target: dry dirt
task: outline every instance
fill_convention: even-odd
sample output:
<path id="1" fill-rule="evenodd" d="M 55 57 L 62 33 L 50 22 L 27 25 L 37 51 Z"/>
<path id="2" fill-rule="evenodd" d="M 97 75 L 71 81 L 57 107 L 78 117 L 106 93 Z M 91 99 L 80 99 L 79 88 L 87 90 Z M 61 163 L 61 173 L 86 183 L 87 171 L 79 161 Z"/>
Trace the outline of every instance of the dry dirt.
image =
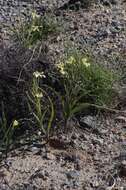
<path id="1" fill-rule="evenodd" d="M 116 113 L 114 114 L 106 113 L 95 116 L 88 115 L 82 118 L 81 124 L 74 123 L 68 134 L 62 134 L 52 139 L 48 145 L 42 145 L 43 141 L 37 140 L 27 145 L 23 145 L 19 148 L 17 148 L 9 153 L 8 157 L 2 160 L 0 166 L 0 190 L 75 190 L 126 190 L 126 113 Z M 121 1 L 116 4 L 109 6 L 97 5 L 88 10 L 81 9 L 77 11 L 71 10 L 64 10 L 56 17 L 62 20 L 64 28 L 58 36 L 54 37 L 53 41 L 49 39 L 48 45 L 49 49 L 49 55 L 53 60 L 57 60 L 64 52 L 64 45 L 70 38 L 70 41 L 83 49 L 89 48 L 100 61 L 102 56 L 104 59 L 104 63 L 109 66 L 121 72 L 125 70 L 125 61 L 124 57 L 126 52 L 126 3 Z M 8 29 L 19 15 L 24 19 L 27 15 L 27 10 L 34 6 L 41 13 L 42 2 L 43 5 L 52 9 L 61 6 L 63 1 L 57 5 L 56 1 L 51 2 L 45 1 L 33 3 L 33 1 L 8 1 L 0 1 L 0 6 L 1 38 L 1 43 L 4 43 L 4 49 L 7 46 L 12 46 L 9 40 Z M 120 101 L 125 100 L 125 93 Z M 125 105 L 121 109 L 126 111 Z M 115 59 L 114 55 L 115 55 L 120 59 Z M 125 85 L 125 79 L 122 84 Z M 12 17 L 12 21 L 8 19 Z"/>

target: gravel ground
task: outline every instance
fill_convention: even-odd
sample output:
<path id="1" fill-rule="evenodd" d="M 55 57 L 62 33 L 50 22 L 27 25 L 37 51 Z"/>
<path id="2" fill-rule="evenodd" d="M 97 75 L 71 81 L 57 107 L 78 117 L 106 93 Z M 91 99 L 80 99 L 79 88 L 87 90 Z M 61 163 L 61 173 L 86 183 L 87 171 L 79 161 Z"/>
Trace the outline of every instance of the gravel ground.
<path id="1" fill-rule="evenodd" d="M 89 11 L 82 9 L 78 11 L 65 10 L 61 11 L 59 16 L 57 16 L 61 23 L 62 27 L 62 31 L 54 42 L 51 41 L 50 48 L 50 52 L 53 56 L 51 57 L 57 57 L 61 55 L 61 57 L 64 50 L 64 44 L 68 45 L 68 41 L 74 42 L 75 46 L 79 46 L 83 49 L 87 48 L 91 51 L 96 55 L 107 57 L 111 57 L 116 54 L 118 56 L 123 57 L 126 52 L 126 3 L 120 0 L 116 4 L 109 6 L 103 6 L 103 4 L 93 6 Z M 39 14 L 43 14 L 43 10 L 51 10 L 52 12 L 58 8 L 63 5 L 64 2 L 67 2 L 67 0 L 63 1 L 64 0 L 57 1 L 55 0 L 51 1 L 47 0 L 39 1 L 31 1 L 33 0 L 25 1 L 16 1 L 9 0 L 5 1 L 0 1 L 0 29 L 1 39 L 9 39 L 10 29 L 15 23 L 19 21 L 19 18 L 24 19 L 28 18 L 32 10 L 35 9 Z"/>
<path id="2" fill-rule="evenodd" d="M 126 190 L 126 114 L 117 114 L 111 115 L 107 114 L 107 116 L 101 116 L 95 117 L 90 115 L 83 118 L 81 122 L 80 127 L 76 128 L 67 135 L 62 135 L 63 142 L 70 145 L 64 148 L 60 147 L 52 147 L 52 144 L 44 146 L 40 148 L 33 143 L 32 145 L 26 145 L 11 152 L 8 157 L 1 162 L 0 171 L 0 190 L 34 190 L 32 189 L 41 190 L 75 190 Z M 64 44 L 68 42 L 68 38 L 78 46 L 84 49 L 88 47 L 95 55 L 99 55 L 99 59 L 104 56 L 105 60 L 105 63 L 108 64 L 107 60 L 115 55 L 121 56 L 119 60 L 112 61 L 112 67 L 117 68 L 115 69 L 125 68 L 125 59 L 124 59 L 126 51 L 126 2 L 118 1 L 116 4 L 109 6 L 97 5 L 88 10 L 89 11 L 81 9 L 78 11 L 64 10 L 57 17 L 63 20 L 64 29 L 53 42 L 49 43 L 50 55 L 57 60 L 62 54 L 64 50 Z M 8 29 L 15 24 L 19 17 L 23 19 L 27 18 L 30 14 L 31 8 L 35 8 L 41 15 L 44 6 L 48 11 L 61 6 L 64 2 L 63 0 L 57 1 L 46 0 L 40 1 L 14 1 L 10 0 L 2 1 L 0 0 L 0 39 L 9 42 L 9 34 Z M 57 145 L 60 142 L 58 138 Z"/>
<path id="3" fill-rule="evenodd" d="M 61 190 L 61 189 L 66 190 L 66 189 L 73 190 L 107 190 L 111 189 L 120 190 L 126 188 L 126 182 L 125 178 L 126 170 L 125 166 L 126 152 L 125 136 L 126 132 L 125 123 L 126 125 L 126 117 L 117 114 L 109 116 L 105 119 L 104 117 L 100 116 L 95 117 L 89 116 L 84 117 L 82 123 L 81 128 L 74 128 L 74 130 L 66 135 L 63 135 L 57 139 L 55 138 L 52 139 L 50 145 L 46 146 L 38 147 L 39 142 L 36 142 L 31 145 L 26 145 L 13 151 L 9 154 L 8 158 L 2 161 L 0 169 L 1 181 L 0 189 L 2 190 L 6 189 L 7 190 L 13 189 L 18 190 L 36 189 Z"/>

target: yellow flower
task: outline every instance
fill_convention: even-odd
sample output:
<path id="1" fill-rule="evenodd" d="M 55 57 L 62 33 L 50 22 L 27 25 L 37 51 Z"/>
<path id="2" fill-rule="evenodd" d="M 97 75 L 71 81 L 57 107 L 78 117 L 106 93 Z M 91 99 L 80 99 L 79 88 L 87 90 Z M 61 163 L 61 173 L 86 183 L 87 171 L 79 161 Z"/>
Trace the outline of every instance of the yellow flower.
<path id="1" fill-rule="evenodd" d="M 15 119 L 12 126 L 15 127 L 17 127 L 19 124 L 20 123 L 16 120 Z"/>
<path id="2" fill-rule="evenodd" d="M 76 59 L 72 56 L 71 55 L 67 61 L 67 63 L 71 64 L 76 62 Z"/>
<path id="3" fill-rule="evenodd" d="M 41 17 L 35 12 L 32 12 L 32 17 L 33 19 Z"/>
<path id="4" fill-rule="evenodd" d="M 38 31 L 39 33 L 39 26 L 32 26 L 32 30 L 33 32 Z"/>
<path id="5" fill-rule="evenodd" d="M 41 93 L 37 93 L 35 96 L 38 98 L 42 98 L 43 96 L 43 94 Z"/>
<path id="6" fill-rule="evenodd" d="M 58 64 L 58 68 L 60 69 L 61 74 L 65 75 L 63 74 L 65 74 L 64 67 L 63 63 L 59 63 L 61 64 Z"/>
<path id="7" fill-rule="evenodd" d="M 46 76 L 45 77 L 44 72 L 41 72 L 35 71 L 33 74 L 34 77 L 37 78 L 45 78 Z"/>
<path id="8" fill-rule="evenodd" d="M 87 67 L 91 66 L 90 65 L 90 64 L 87 58 L 82 58 L 82 63 Z"/>

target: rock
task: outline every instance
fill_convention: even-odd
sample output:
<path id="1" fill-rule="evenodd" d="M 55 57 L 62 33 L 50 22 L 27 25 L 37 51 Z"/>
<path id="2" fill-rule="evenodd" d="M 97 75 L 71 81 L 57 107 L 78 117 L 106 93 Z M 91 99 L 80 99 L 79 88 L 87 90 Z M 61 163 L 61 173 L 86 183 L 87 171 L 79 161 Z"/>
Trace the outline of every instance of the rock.
<path id="1" fill-rule="evenodd" d="M 111 24 L 116 30 L 120 30 L 121 28 L 120 23 L 116 22 L 118 21 L 113 20 L 111 23 Z"/>
<path id="2" fill-rule="evenodd" d="M 120 87 L 122 88 L 118 90 L 118 94 L 119 100 L 121 103 L 126 104 L 126 87 L 124 86 L 125 87 Z"/>
<path id="3" fill-rule="evenodd" d="M 119 173 L 120 177 L 126 177 L 126 160 L 122 161 L 120 166 L 119 169 Z"/>
<path id="4" fill-rule="evenodd" d="M 100 129 L 99 131 L 101 135 L 106 135 L 108 133 L 108 129 Z"/>
<path id="5" fill-rule="evenodd" d="M 6 159 L 4 162 L 6 167 L 8 168 L 12 166 L 12 161 L 14 160 L 10 159 Z"/>
<path id="6" fill-rule="evenodd" d="M 61 189 L 69 189 L 71 185 L 69 181 L 67 181 L 61 184 Z"/>
<path id="7" fill-rule="evenodd" d="M 110 1 L 108 0 L 101 0 L 102 4 L 105 6 L 110 6 Z"/>
<path id="8" fill-rule="evenodd" d="M 79 155 L 75 155 L 77 154 L 75 152 L 71 153 L 66 152 L 68 153 L 63 153 L 62 155 L 64 160 L 68 162 L 72 162 L 77 163 L 80 158 L 79 159 Z"/>
<path id="9" fill-rule="evenodd" d="M 104 140 L 100 138 L 93 137 L 92 142 L 92 144 L 95 144 L 93 145 L 98 144 L 100 146 L 102 146 L 104 144 Z"/>
<path id="10" fill-rule="evenodd" d="M 79 188 L 80 184 L 79 185 L 78 181 L 74 181 L 73 184 L 74 189 L 75 188 Z"/>
<path id="11" fill-rule="evenodd" d="M 123 142 L 122 143 L 120 147 L 120 156 L 119 157 L 120 161 L 122 161 L 126 160 L 126 142 L 125 141 Z"/>
<path id="12" fill-rule="evenodd" d="M 40 153 L 40 149 L 36 147 L 31 147 L 31 151 L 32 153 L 37 155 L 38 154 Z"/>
<path id="13" fill-rule="evenodd" d="M 98 187 L 99 186 L 99 182 L 96 180 L 95 179 L 92 183 L 92 187 Z"/>
<path id="14" fill-rule="evenodd" d="M 30 177 L 30 180 L 37 178 L 40 178 L 44 180 L 48 180 L 47 179 L 49 175 L 47 171 L 44 171 L 40 169 L 38 170 L 36 170 L 34 174 Z"/>
<path id="15" fill-rule="evenodd" d="M 118 4 L 118 0 L 110 0 L 110 3 L 114 5 Z"/>
<path id="16" fill-rule="evenodd" d="M 70 179 L 77 179 L 79 176 L 79 172 L 78 172 L 75 170 L 70 170 L 70 171 L 66 173 L 67 178 Z"/>
<path id="17" fill-rule="evenodd" d="M 75 133 L 73 133 L 71 137 L 72 140 L 75 140 L 79 138 L 79 134 Z"/>
<path id="18" fill-rule="evenodd" d="M 57 189 L 52 183 L 51 186 L 49 190 L 57 190 Z"/>
<path id="19" fill-rule="evenodd" d="M 56 159 L 55 155 L 51 153 L 47 153 L 47 159 L 50 160 L 55 160 Z"/>
<path id="20" fill-rule="evenodd" d="M 79 138 L 83 140 L 84 141 L 88 141 L 89 139 L 87 135 L 82 133 L 83 134 L 80 134 Z"/>
<path id="21" fill-rule="evenodd" d="M 70 9 L 79 10 L 80 7 L 85 8 L 89 8 L 92 4 L 93 1 L 91 0 L 70 0 L 64 4 L 62 4 L 64 5 L 58 8 L 61 10 L 65 10 L 69 8 Z"/>
<path id="22" fill-rule="evenodd" d="M 3 153 L 1 151 L 0 153 L 0 157 L 2 157 Z"/>
<path id="23" fill-rule="evenodd" d="M 80 127 L 82 127 L 85 128 L 83 127 L 87 128 L 92 129 L 90 128 L 95 128 L 96 126 L 96 118 L 92 116 L 88 115 L 89 116 L 82 117 L 79 122 L 80 123 Z"/>
<path id="24" fill-rule="evenodd" d="M 122 116 L 119 116 L 115 118 L 115 120 L 121 122 L 126 123 L 126 117 Z"/>
<path id="25" fill-rule="evenodd" d="M 93 158 L 95 162 L 100 162 L 101 159 L 100 159 L 99 155 L 96 154 L 96 156 L 95 154 Z"/>
<path id="26" fill-rule="evenodd" d="M 118 0 L 101 0 L 102 4 L 106 6 L 115 5 L 118 3 Z"/>

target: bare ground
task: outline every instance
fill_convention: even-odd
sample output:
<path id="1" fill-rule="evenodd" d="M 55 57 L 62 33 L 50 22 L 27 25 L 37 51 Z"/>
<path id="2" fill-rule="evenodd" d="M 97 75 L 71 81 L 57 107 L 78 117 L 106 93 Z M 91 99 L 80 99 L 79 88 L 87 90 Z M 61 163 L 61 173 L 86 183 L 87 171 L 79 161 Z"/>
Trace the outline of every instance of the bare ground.
<path id="1" fill-rule="evenodd" d="M 68 134 L 61 134 L 61 136 L 53 138 L 50 144 L 46 145 L 42 145 L 43 141 L 37 140 L 29 145 L 24 145 L 10 152 L 7 158 L 1 161 L 0 172 L 0 190 L 31 190 L 35 189 L 40 190 L 68 190 L 125 190 L 126 188 L 126 114 L 117 113 L 113 114 L 107 113 L 103 115 L 93 116 L 89 115 L 83 118 L 81 124 L 74 122 Z M 97 58 L 98 54 L 100 59 L 104 57 L 104 63 L 121 72 L 125 70 L 125 59 L 124 59 L 126 51 L 126 4 L 120 2 L 116 5 L 112 5 L 111 7 L 101 6 L 92 7 L 88 12 L 81 9 L 78 11 L 65 10 L 61 12 L 59 17 L 63 19 L 64 30 L 58 36 L 48 41 L 49 49 L 49 55 L 56 61 L 61 56 L 64 51 L 64 44 L 70 40 L 83 49 L 88 48 L 94 53 Z M 9 20 L 7 26 L 3 27 L 2 26 L 1 39 L 8 47 L 8 37 L 4 34 L 7 29 L 10 22 Z M 1 16 L 4 12 L 7 14 L 6 3 L 4 4 L 1 0 L 1 9 L 4 8 L 1 12 Z M 118 61 L 113 59 L 113 54 L 119 57 Z M 123 94 L 123 102 L 120 102 L 124 105 L 125 96 Z M 121 108 L 125 112 L 125 105 Z M 4 18 L 1 23 L 5 23 Z M 11 6 L 13 4 L 11 0 L 10 2 Z M 108 62 L 109 59 L 114 61 Z M 14 7 L 12 12 L 15 12 Z M 125 86 L 125 80 L 123 84 Z"/>

